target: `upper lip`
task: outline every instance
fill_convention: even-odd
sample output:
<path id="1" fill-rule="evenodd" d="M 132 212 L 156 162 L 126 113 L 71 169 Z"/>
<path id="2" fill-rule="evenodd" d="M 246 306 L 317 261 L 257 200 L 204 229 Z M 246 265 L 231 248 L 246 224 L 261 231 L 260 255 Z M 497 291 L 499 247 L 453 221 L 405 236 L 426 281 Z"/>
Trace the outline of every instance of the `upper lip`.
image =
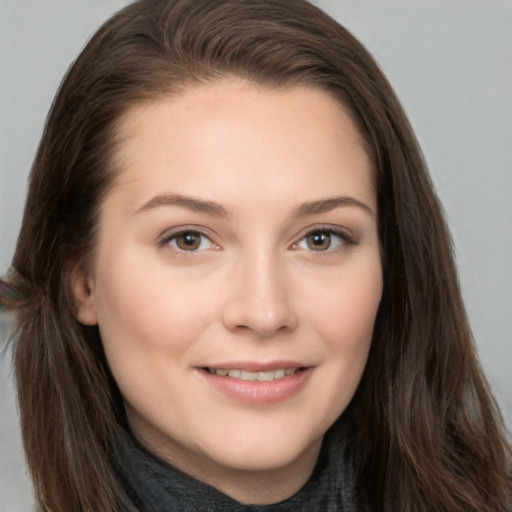
<path id="1" fill-rule="evenodd" d="M 260 362 L 250 361 L 234 361 L 214 363 L 202 366 L 203 368 L 222 369 L 240 369 L 249 371 L 260 372 L 271 371 L 279 369 L 296 368 L 307 368 L 311 366 L 302 362 L 285 360 L 279 361 Z"/>

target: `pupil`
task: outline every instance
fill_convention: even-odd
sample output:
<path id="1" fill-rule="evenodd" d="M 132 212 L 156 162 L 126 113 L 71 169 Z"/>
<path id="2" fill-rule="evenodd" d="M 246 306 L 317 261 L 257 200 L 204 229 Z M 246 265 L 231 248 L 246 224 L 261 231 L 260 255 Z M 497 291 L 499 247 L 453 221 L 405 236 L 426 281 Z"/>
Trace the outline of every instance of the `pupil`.
<path id="1" fill-rule="evenodd" d="M 326 250 L 330 245 L 331 240 L 330 239 L 330 234 L 326 232 L 318 232 L 313 234 L 308 237 L 307 243 L 309 248 L 316 251 L 321 250 Z"/>
<path id="2" fill-rule="evenodd" d="M 184 237 L 184 241 L 186 245 L 193 245 L 196 243 L 196 239 L 195 235 L 191 234 L 185 234 Z"/>
<path id="3" fill-rule="evenodd" d="M 200 243 L 200 238 L 197 233 L 191 232 L 183 233 L 183 234 L 177 238 L 177 244 L 179 248 L 187 250 L 194 250 L 198 248 Z"/>

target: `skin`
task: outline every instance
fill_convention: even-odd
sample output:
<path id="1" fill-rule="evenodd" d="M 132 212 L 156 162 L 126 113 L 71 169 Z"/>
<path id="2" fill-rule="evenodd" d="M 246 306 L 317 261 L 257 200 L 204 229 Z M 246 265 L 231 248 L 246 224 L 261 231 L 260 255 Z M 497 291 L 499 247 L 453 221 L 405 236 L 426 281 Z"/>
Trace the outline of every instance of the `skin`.
<path id="1" fill-rule="evenodd" d="M 102 204 L 95 257 L 74 282 L 79 321 L 89 325 L 98 324 L 109 365 L 124 398 L 130 424 L 136 436 L 151 451 L 182 470 L 244 503 L 273 503 L 291 496 L 304 484 L 314 469 L 324 434 L 345 409 L 357 388 L 367 359 L 375 319 L 382 292 L 382 274 L 377 227 L 376 201 L 369 162 L 360 134 L 343 108 L 325 92 L 305 87 L 272 90 L 236 79 L 190 88 L 184 93 L 131 108 L 121 122 L 117 182 Z M 211 384 L 201 368 L 234 362 L 272 364 L 278 361 L 293 361 L 310 369 L 304 384 L 290 396 L 270 403 L 245 403 Z M 175 232 L 184 228 L 194 232 L 189 247 Z M 211 203 L 186 202 L 182 197 L 193 198 Z M 319 203 L 337 197 L 342 200 Z"/>

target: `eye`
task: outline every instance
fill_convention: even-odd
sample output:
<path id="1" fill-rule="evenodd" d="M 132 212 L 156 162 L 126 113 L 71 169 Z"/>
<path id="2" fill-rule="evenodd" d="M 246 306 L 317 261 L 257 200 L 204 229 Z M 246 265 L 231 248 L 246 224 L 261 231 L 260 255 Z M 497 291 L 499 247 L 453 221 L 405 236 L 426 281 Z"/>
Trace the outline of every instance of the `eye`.
<path id="1" fill-rule="evenodd" d="M 214 245 L 211 239 L 204 234 L 193 230 L 185 230 L 166 237 L 163 243 L 171 246 L 179 251 L 196 252 L 208 249 Z"/>
<path id="2" fill-rule="evenodd" d="M 355 241 L 347 233 L 330 229 L 317 229 L 306 234 L 296 245 L 297 248 L 318 252 L 322 252 L 333 251 L 339 248 L 344 244 L 355 244 Z"/>
<path id="3" fill-rule="evenodd" d="M 324 231 L 318 231 L 313 233 L 306 236 L 305 241 L 308 249 L 316 251 L 324 251 L 330 248 L 332 241 L 332 237 L 330 232 Z"/>

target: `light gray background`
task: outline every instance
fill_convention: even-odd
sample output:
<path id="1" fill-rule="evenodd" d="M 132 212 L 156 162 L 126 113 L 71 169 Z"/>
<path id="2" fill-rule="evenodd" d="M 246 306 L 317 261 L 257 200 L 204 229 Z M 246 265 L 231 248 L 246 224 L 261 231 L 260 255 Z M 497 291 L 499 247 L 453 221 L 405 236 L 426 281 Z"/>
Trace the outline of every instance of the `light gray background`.
<path id="1" fill-rule="evenodd" d="M 435 183 L 444 205 L 454 239 L 461 283 L 482 364 L 505 415 L 509 429 L 512 425 L 512 346 L 510 339 L 512 308 L 512 68 L 512 0 L 315 0 L 317 4 L 351 30 L 374 54 L 401 98 L 422 146 Z M 0 274 L 5 273 L 9 265 L 21 220 L 27 176 L 51 101 L 64 71 L 101 22 L 128 2 L 124 0 L 0 0 Z M 31 490 L 24 473 L 9 363 L 5 358 L 0 365 L 0 512 L 23 512 L 31 510 Z M 7 336 L 9 319 L 0 315 L 0 341 Z"/>

